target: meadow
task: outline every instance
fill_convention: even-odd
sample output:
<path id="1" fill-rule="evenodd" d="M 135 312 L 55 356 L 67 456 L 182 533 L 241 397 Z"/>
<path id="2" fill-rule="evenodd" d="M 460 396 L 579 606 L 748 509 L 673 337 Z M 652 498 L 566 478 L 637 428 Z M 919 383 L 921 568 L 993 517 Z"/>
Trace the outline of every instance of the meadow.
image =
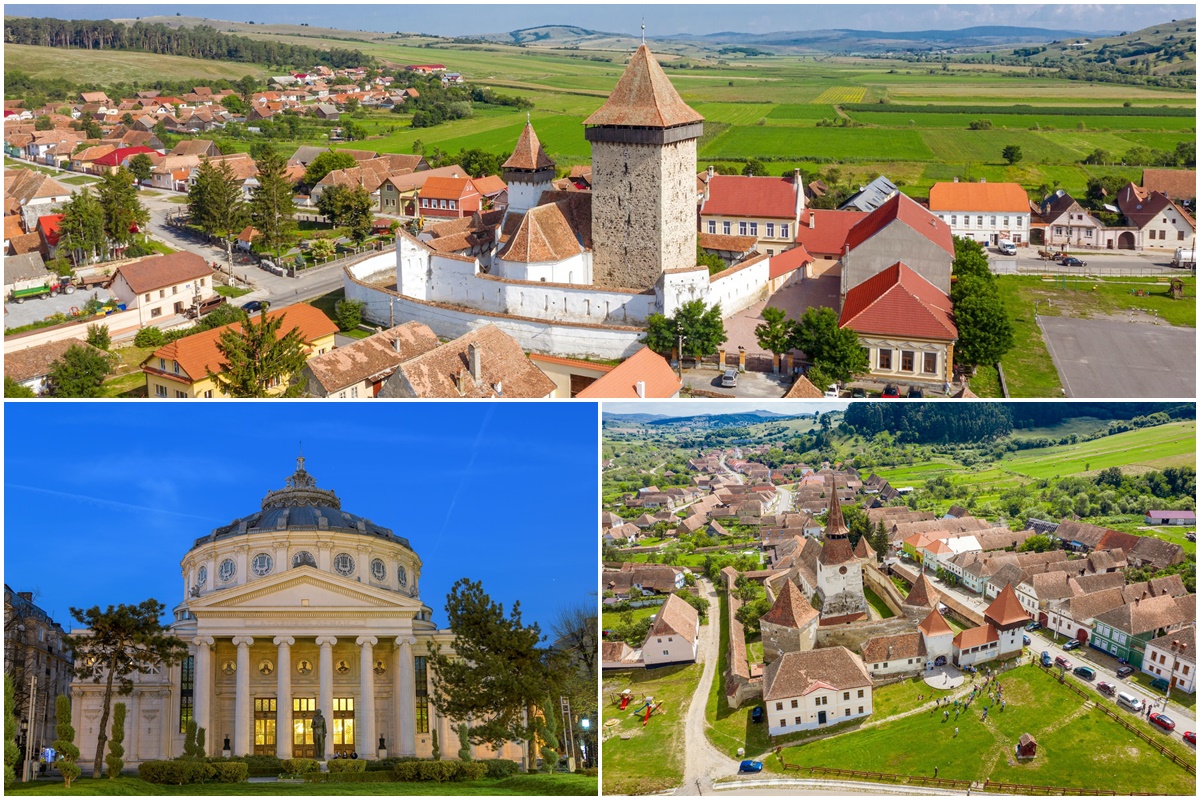
<path id="1" fill-rule="evenodd" d="M 4 71 L 20 70 L 36 78 L 67 78 L 77 81 L 91 81 L 107 84 L 118 82 L 150 84 L 157 80 L 195 80 L 199 84 L 212 79 L 236 80 L 248 74 L 260 79 L 269 73 L 264 65 L 248 63 L 217 61 L 147 53 L 104 50 L 76 50 L 5 44 L 4 49 Z"/>
<path id="2" fill-rule="evenodd" d="M 603 742 L 603 793 L 608 794 L 647 794 L 673 788 L 682 781 L 684 765 L 684 725 L 687 710 L 703 669 L 702 663 L 645 670 L 632 670 L 604 675 L 602 716 L 606 738 Z M 665 714 L 654 714 L 643 727 L 643 715 L 632 713 L 645 695 L 664 704 Z M 611 698 L 628 688 L 635 700 L 626 711 L 620 711 Z"/>

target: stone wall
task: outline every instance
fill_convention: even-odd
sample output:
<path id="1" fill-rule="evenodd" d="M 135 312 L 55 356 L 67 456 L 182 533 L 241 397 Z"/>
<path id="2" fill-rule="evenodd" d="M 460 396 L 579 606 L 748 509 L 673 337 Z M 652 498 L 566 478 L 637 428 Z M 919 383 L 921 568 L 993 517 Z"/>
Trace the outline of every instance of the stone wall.
<path id="1" fill-rule="evenodd" d="M 713 275 L 710 280 L 708 301 L 710 305 L 720 303 L 723 316 L 728 317 L 741 311 L 757 302 L 769 299 L 770 265 L 770 258 L 765 256 L 756 256 L 740 264 Z"/>
<path id="2" fill-rule="evenodd" d="M 762 678 L 751 678 L 750 674 L 746 648 L 744 626 L 736 618 L 736 613 L 743 603 L 731 592 L 739 573 L 728 567 L 722 570 L 723 586 L 717 586 L 718 591 L 724 592 L 727 598 L 728 616 L 726 622 L 729 628 L 729 649 L 727 654 L 728 668 L 724 676 L 725 699 L 730 708 L 739 708 L 748 701 L 762 699 Z"/>
<path id="3" fill-rule="evenodd" d="M 843 625 L 823 626 L 818 628 L 816 638 L 817 648 L 839 646 L 843 646 L 859 654 L 863 642 L 874 637 L 894 635 L 911 632 L 914 628 L 910 621 L 901 616 L 880 621 L 847 623 Z"/>
<path id="4" fill-rule="evenodd" d="M 888 576 L 881 571 L 874 563 L 866 563 L 863 569 L 863 575 L 864 585 L 870 588 L 876 595 L 880 597 L 892 612 L 898 615 L 903 615 L 903 598 L 895 585 Z"/>

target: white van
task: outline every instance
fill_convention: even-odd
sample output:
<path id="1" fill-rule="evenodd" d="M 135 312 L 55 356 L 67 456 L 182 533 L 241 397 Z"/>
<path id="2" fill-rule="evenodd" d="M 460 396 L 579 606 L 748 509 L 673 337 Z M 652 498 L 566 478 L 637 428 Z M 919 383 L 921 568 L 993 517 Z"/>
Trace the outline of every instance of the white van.
<path id="1" fill-rule="evenodd" d="M 1015 255 L 1017 251 L 1015 243 L 1013 241 L 1006 239 L 1000 239 L 997 245 L 997 248 L 1001 254 L 1010 256 Z"/>
<path id="2" fill-rule="evenodd" d="M 1121 692 L 1117 694 L 1117 703 L 1137 713 L 1141 712 L 1144 708 L 1144 703 L 1138 698 L 1126 692 Z"/>

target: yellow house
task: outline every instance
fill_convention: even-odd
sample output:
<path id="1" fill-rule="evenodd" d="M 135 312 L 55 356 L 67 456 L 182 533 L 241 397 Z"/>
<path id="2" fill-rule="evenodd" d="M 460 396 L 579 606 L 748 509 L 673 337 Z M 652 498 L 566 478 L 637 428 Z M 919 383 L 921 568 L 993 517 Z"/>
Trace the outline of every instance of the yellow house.
<path id="1" fill-rule="evenodd" d="M 217 345 L 221 335 L 226 329 L 241 330 L 241 323 L 233 323 L 182 338 L 159 348 L 141 363 L 141 368 L 146 376 L 147 396 L 153 398 L 221 398 L 225 396 L 209 376 L 209 371 L 220 375 L 224 367 L 223 357 Z M 310 357 L 332 351 L 337 326 L 321 311 L 307 304 L 296 304 L 268 312 L 268 317 L 274 319 L 284 315 L 285 320 L 278 333 L 281 338 L 293 329 L 298 329 Z M 287 382 L 279 382 L 278 390 L 281 394 L 286 388 Z"/>

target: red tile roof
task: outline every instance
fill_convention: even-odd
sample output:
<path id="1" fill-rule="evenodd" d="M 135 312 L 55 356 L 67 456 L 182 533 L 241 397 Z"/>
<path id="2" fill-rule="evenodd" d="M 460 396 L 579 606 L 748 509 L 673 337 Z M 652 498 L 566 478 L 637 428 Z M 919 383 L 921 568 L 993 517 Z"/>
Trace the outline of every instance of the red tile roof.
<path id="1" fill-rule="evenodd" d="M 603 106 L 585 120 L 584 125 L 632 126 L 655 128 L 667 128 L 703 121 L 703 117 L 683 101 L 646 45 L 642 44 L 631 58 L 624 72 Z"/>
<path id="2" fill-rule="evenodd" d="M 954 633 L 952 629 L 938 610 L 935 607 L 917 627 L 928 637 L 943 635 L 949 633 Z"/>
<path id="3" fill-rule="evenodd" d="M 940 220 L 927 209 L 901 193 L 898 193 L 849 230 L 845 243 L 852 251 L 886 227 L 897 220 L 921 234 L 953 256 L 954 252 L 952 236 L 948 224 Z"/>
<path id="4" fill-rule="evenodd" d="M 193 253 L 187 252 L 178 252 L 170 254 L 150 257 L 123 265 L 117 269 L 116 275 L 122 276 L 135 294 L 142 294 L 157 289 L 178 285 L 194 279 L 210 276 L 213 271 L 205 259 Z"/>
<path id="5" fill-rule="evenodd" d="M 769 278 L 774 279 L 799 269 L 815 260 L 802 244 L 771 257 L 769 268 Z"/>
<path id="6" fill-rule="evenodd" d="M 1010 582 L 1001 591 L 984 612 L 985 618 L 1001 628 L 1015 624 L 1027 622 L 1030 618 L 1028 614 L 1021 605 Z"/>
<path id="7" fill-rule="evenodd" d="M 530 122 L 527 122 L 510 157 L 503 163 L 502 168 L 533 171 L 554 167 L 554 163 L 544 151 Z"/>
<path id="8" fill-rule="evenodd" d="M 56 246 L 59 240 L 61 223 L 64 217 L 63 213 L 38 217 L 37 225 L 49 246 Z"/>
<path id="9" fill-rule="evenodd" d="M 849 327 L 859 334 L 901 336 L 948 341 L 957 340 L 958 332 L 952 318 L 952 307 L 949 297 L 901 261 L 893 265 L 851 289 L 846 295 L 838 327 Z"/>
<path id="10" fill-rule="evenodd" d="M 102 166 L 119 166 L 123 160 L 139 154 L 146 153 L 148 154 L 157 152 L 152 148 L 143 146 L 135 146 L 133 147 L 119 148 L 93 161 L 94 164 Z"/>
<path id="11" fill-rule="evenodd" d="M 804 245 L 808 252 L 815 255 L 841 257 L 848 233 L 856 224 L 868 216 L 867 212 L 814 209 L 806 209 L 801 215 L 798 229 L 796 233 L 796 241 Z"/>
<path id="12" fill-rule="evenodd" d="M 708 181 L 709 195 L 702 208 L 702 216 L 716 215 L 721 216 L 775 218 L 789 220 L 795 218 L 797 198 L 795 184 L 791 178 L 785 178 L 732 175 L 715 175 Z"/>
<path id="13" fill-rule="evenodd" d="M 469 177 L 460 177 L 456 178 L 435 176 L 427 179 L 419 191 L 419 197 L 429 199 L 437 199 L 458 200 L 473 193 L 473 185 Z"/>
<path id="14" fill-rule="evenodd" d="M 578 393 L 577 398 L 603 398 L 610 399 L 639 397 L 636 384 L 642 380 L 645 384 L 645 398 L 673 398 L 681 389 L 682 383 L 665 359 L 647 347 L 643 347 L 608 373 Z"/>

